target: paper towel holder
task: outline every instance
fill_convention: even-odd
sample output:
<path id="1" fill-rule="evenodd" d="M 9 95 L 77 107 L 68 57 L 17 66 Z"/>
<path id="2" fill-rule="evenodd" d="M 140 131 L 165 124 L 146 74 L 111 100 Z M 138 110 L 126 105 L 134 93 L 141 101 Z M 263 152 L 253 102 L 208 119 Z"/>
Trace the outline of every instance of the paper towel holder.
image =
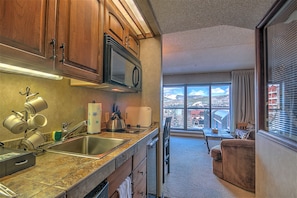
<path id="1" fill-rule="evenodd" d="M 87 133 L 90 134 L 96 134 L 101 133 L 101 126 L 102 108 L 102 103 L 96 103 L 94 99 L 92 103 L 88 103 L 88 124 Z"/>

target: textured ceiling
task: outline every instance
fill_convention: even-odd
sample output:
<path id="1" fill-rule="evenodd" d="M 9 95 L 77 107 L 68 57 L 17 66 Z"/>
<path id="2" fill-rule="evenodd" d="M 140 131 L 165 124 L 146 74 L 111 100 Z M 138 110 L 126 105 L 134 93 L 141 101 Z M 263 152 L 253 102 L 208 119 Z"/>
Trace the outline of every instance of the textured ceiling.
<path id="1" fill-rule="evenodd" d="M 273 0 L 147 0 L 152 10 L 162 36 L 163 54 L 163 74 L 168 75 L 175 74 L 216 72 L 232 71 L 232 70 L 253 68 L 255 64 L 255 34 L 254 29 L 275 1 Z"/>

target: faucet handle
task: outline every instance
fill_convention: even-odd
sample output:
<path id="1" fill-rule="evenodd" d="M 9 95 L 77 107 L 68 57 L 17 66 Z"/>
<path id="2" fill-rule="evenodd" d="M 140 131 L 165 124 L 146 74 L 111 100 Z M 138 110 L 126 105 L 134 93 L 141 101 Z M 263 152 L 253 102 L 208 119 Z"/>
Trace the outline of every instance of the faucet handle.
<path id="1" fill-rule="evenodd" d="M 70 126 L 72 122 L 63 122 L 62 125 L 62 130 L 65 131 L 66 131 L 69 126 Z"/>

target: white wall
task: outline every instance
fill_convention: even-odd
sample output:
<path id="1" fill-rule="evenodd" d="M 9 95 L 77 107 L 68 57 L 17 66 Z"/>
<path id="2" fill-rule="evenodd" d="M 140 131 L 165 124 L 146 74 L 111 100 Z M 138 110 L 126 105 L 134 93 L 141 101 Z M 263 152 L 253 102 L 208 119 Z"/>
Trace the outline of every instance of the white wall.
<path id="1" fill-rule="evenodd" d="M 297 153 L 272 141 L 261 135 L 257 133 L 256 140 L 256 198 L 297 198 Z"/>
<path id="2" fill-rule="evenodd" d="M 160 37 L 155 37 L 153 38 L 140 40 L 140 58 L 142 66 L 142 75 L 143 79 L 142 84 L 142 90 L 140 93 L 122 94 L 117 94 L 117 102 L 124 110 L 128 106 L 148 106 L 152 108 L 152 121 L 159 122 L 160 118 L 160 101 L 161 79 L 161 44 Z"/>

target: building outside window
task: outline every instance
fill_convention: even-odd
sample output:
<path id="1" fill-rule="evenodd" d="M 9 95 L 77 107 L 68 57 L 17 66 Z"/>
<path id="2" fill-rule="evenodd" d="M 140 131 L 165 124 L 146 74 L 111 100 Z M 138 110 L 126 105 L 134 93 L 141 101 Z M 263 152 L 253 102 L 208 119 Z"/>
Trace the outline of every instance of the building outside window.
<path id="1" fill-rule="evenodd" d="M 204 128 L 216 128 L 230 130 L 230 98 L 229 96 L 230 84 L 217 84 L 215 85 L 193 85 L 171 86 L 164 86 L 163 91 L 163 117 L 172 116 L 172 121 L 171 126 L 173 129 L 188 130 L 196 131 L 201 130 Z"/>

